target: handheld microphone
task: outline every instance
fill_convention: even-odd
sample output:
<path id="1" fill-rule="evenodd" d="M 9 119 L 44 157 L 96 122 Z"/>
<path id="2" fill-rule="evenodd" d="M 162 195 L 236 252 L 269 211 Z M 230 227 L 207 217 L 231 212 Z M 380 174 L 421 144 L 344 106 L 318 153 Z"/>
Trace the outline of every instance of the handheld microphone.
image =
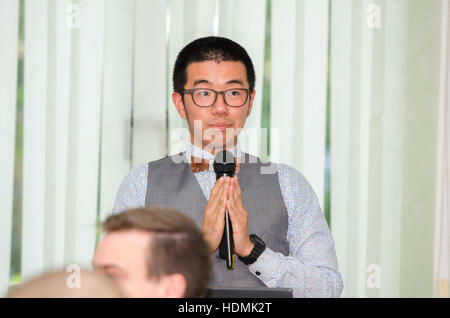
<path id="1" fill-rule="evenodd" d="M 232 233 L 232 227 L 228 212 L 229 211 L 225 210 L 225 226 L 223 235 L 219 247 L 219 257 L 226 260 L 227 270 L 234 270 L 234 245 Z M 236 166 L 235 159 L 232 153 L 225 150 L 217 153 L 215 157 L 213 167 L 216 174 L 216 180 L 223 176 L 225 177 L 228 176 L 233 177 L 235 174 Z"/>

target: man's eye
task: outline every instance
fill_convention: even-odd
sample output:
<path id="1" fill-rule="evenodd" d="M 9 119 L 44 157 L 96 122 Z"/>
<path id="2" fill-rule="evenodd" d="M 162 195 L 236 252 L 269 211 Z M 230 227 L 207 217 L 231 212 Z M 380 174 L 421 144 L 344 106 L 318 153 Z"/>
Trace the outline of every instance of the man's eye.
<path id="1" fill-rule="evenodd" d="M 200 91 L 199 90 L 198 95 L 202 96 L 206 96 L 210 95 L 210 92 L 208 91 Z"/>
<path id="2" fill-rule="evenodd" d="M 229 91 L 229 95 L 234 96 L 239 96 L 240 95 L 240 91 L 236 90 L 232 90 L 234 91 Z"/>

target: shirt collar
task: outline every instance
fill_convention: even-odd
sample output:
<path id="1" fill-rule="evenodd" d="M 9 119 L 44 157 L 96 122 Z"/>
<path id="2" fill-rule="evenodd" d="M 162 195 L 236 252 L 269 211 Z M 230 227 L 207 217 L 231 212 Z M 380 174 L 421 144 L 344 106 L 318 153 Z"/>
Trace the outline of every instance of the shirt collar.
<path id="1" fill-rule="evenodd" d="M 191 143 L 189 143 L 189 144 L 186 151 L 186 155 L 188 159 L 188 162 L 190 162 L 190 157 L 192 156 L 202 158 L 206 160 L 214 160 L 215 157 L 216 156 L 196 146 Z M 241 152 L 239 142 L 235 145 L 235 146 L 229 149 L 226 150 L 229 151 L 236 157 L 240 157 L 241 156 Z"/>

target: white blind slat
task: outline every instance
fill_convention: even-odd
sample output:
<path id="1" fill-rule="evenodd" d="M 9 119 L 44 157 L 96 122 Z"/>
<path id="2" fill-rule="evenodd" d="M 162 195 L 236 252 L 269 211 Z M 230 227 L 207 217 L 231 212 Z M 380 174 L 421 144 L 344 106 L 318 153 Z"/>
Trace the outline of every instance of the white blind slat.
<path id="1" fill-rule="evenodd" d="M 308 0 L 304 2 L 304 12 L 303 43 L 299 45 L 303 52 L 304 61 L 296 61 L 301 63 L 302 67 L 302 87 L 301 89 L 303 97 L 301 102 L 302 114 L 301 118 L 295 118 L 293 125 L 293 129 L 301 129 L 301 138 L 294 138 L 294 142 L 292 146 L 296 151 L 296 157 L 301 159 L 301 166 L 297 162 L 293 165 L 302 172 L 311 184 L 317 196 L 322 208 L 324 208 L 324 176 L 326 140 L 326 117 L 327 95 L 328 47 L 328 26 L 329 4 L 328 0 Z M 302 139 L 302 148 L 297 146 L 296 139 Z M 298 92 L 297 88 L 294 92 Z M 275 109 L 278 105 L 274 105 Z"/>
<path id="2" fill-rule="evenodd" d="M 103 69 L 102 106 L 101 162 L 100 179 L 100 215 L 102 220 L 112 213 L 113 205 L 118 187 L 123 177 L 130 170 L 130 155 L 132 99 L 133 71 L 134 18 L 135 2 L 126 0 L 105 2 L 105 37 Z"/>
<path id="3" fill-rule="evenodd" d="M 173 87 L 171 78 L 173 73 L 173 68 L 178 52 L 188 43 L 184 38 L 184 31 L 185 33 L 183 12 L 186 2 L 182 0 L 170 0 L 168 7 L 168 28 L 169 26 L 167 53 L 168 62 L 167 71 L 167 99 L 168 131 L 168 156 L 184 150 L 183 149 L 182 140 L 178 138 L 186 138 L 185 135 L 178 136 L 174 131 L 183 131 L 179 128 L 188 129 L 185 120 L 181 119 L 173 103 L 172 99 Z"/>
<path id="4" fill-rule="evenodd" d="M 395 154 L 402 152 L 402 134 L 398 133 L 403 129 L 403 113 L 405 109 L 405 78 L 406 64 L 404 59 L 406 47 L 407 31 L 404 2 L 386 1 L 384 20 L 386 30 L 390 30 L 386 34 L 384 51 L 390 53 L 384 64 L 384 72 L 385 76 L 384 83 L 383 113 L 385 118 L 381 133 L 382 137 L 381 151 L 382 153 L 380 174 L 382 187 L 380 196 L 380 227 L 383 231 L 379 241 L 380 261 L 380 268 L 384 269 L 380 280 L 383 287 L 380 291 L 379 297 L 394 297 L 398 296 L 399 274 L 399 260 L 397 256 L 399 248 L 398 238 L 400 234 L 400 214 L 402 202 L 401 196 L 402 188 L 401 181 L 402 167 L 401 158 Z"/>
<path id="5" fill-rule="evenodd" d="M 96 221 L 98 202 L 98 184 L 99 162 L 102 82 L 104 23 L 104 0 L 80 0 L 81 11 L 80 28 L 73 32 L 74 41 L 72 67 L 72 82 L 71 87 L 72 95 L 70 109 L 69 142 L 68 183 L 67 197 L 66 240 L 65 248 L 66 262 L 76 262 L 81 265 L 90 266 L 95 249 Z"/>
<path id="6" fill-rule="evenodd" d="M 12 223 L 13 201 L 15 142 L 16 102 L 17 69 L 18 51 L 19 0 L 0 1 L 0 42 L 2 46 L 0 53 L 0 85 L 0 109 L 1 113 L 0 120 L 0 143 L 3 155 L 0 158 L 0 199 L 1 197 L 0 207 L 0 297 L 7 292 L 10 273 L 10 266 Z"/>
<path id="7" fill-rule="evenodd" d="M 25 44 L 24 69 L 24 106 L 23 175 L 22 246 L 22 279 L 25 280 L 42 273 L 44 269 L 45 205 L 46 174 L 47 110 L 47 77 L 48 71 L 47 67 L 48 55 L 47 44 L 48 36 L 48 2 L 43 0 L 25 2 L 25 32 L 24 36 Z"/>
<path id="8" fill-rule="evenodd" d="M 49 58 L 52 62 L 47 64 L 48 74 L 47 81 L 48 85 L 47 108 L 47 131 L 46 166 L 45 221 L 44 264 L 45 270 L 61 270 L 64 263 L 64 253 L 65 231 L 67 178 L 68 141 L 70 84 L 70 49 L 71 31 L 67 26 L 67 7 L 71 0 L 49 0 L 48 5 L 48 46 Z"/>
<path id="9" fill-rule="evenodd" d="M 167 153 L 166 100 L 166 86 L 169 82 L 165 80 L 167 75 L 166 68 L 167 62 L 166 53 L 166 0 L 136 0 L 134 63 L 134 97 L 132 143 L 132 166 L 158 159 L 164 157 Z"/>
<path id="10" fill-rule="evenodd" d="M 348 290 L 353 292 L 356 284 L 354 280 L 355 276 L 352 272 L 354 259 L 350 257 L 351 247 L 347 245 L 353 241 L 347 240 L 347 235 L 353 227 L 348 221 L 350 217 L 350 198 L 351 192 L 348 186 L 348 175 L 351 170 L 349 142 L 350 136 L 350 115 L 351 93 L 353 88 L 351 84 L 351 73 L 352 57 L 349 53 L 352 49 L 352 0 L 341 1 L 340 6 L 332 6 L 331 24 L 333 43 L 339 43 L 339 46 L 331 45 L 331 56 L 333 68 L 331 74 L 331 137 L 332 135 L 330 150 L 332 155 L 330 164 L 331 176 L 331 210 L 331 228 L 336 244 L 336 251 L 339 263 L 339 268 L 344 280 L 343 296 L 349 295 L 354 297 Z"/>
<path id="11" fill-rule="evenodd" d="M 295 96 L 296 90 L 296 73 L 295 69 L 297 53 L 296 32 L 285 32 L 288 30 L 296 30 L 296 0 L 289 0 L 282 3 L 276 1 L 272 3 L 271 58 L 271 101 L 270 128 L 278 130 L 278 137 L 282 136 L 286 142 L 280 143 L 280 141 L 272 137 L 271 146 L 271 159 L 294 166 L 296 165 L 292 162 L 294 148 L 293 144 L 296 137 L 292 121 L 296 117 L 296 100 Z"/>

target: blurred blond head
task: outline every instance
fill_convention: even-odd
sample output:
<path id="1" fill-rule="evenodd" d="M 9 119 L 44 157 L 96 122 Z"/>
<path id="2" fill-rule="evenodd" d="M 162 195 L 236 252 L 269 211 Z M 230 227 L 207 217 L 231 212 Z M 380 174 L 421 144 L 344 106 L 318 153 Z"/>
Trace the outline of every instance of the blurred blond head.
<path id="1" fill-rule="evenodd" d="M 77 283 L 73 284 L 73 273 L 61 271 L 48 273 L 24 283 L 20 286 L 13 289 L 7 296 L 9 298 L 115 298 L 122 297 L 116 286 L 103 274 L 86 270 L 80 270 Z"/>

